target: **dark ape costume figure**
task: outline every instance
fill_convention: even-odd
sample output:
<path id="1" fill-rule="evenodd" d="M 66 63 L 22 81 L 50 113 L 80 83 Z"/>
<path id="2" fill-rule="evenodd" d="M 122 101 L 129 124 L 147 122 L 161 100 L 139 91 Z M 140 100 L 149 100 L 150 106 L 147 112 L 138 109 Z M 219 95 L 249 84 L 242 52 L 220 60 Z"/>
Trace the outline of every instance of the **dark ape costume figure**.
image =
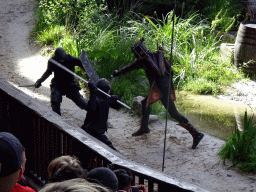
<path id="1" fill-rule="evenodd" d="M 93 82 L 88 82 L 88 86 L 90 90 L 90 98 L 88 102 L 87 109 L 87 114 L 84 123 L 82 127 L 86 132 L 103 142 L 110 147 L 115 150 L 116 150 L 114 146 L 113 146 L 111 142 L 104 133 L 107 131 L 107 123 L 109 111 L 109 107 L 111 107 L 115 109 L 119 109 L 123 106 L 116 101 L 121 99 L 116 95 L 113 95 L 109 97 L 105 95 L 96 89 L 98 88 L 107 93 L 110 89 L 110 87 L 109 82 L 104 78 L 102 78 L 97 81 L 96 87 Z"/>
<path id="2" fill-rule="evenodd" d="M 59 67 L 54 64 L 49 60 L 47 69 L 40 79 L 37 80 L 34 87 L 38 88 L 40 87 L 42 82 L 44 82 L 54 71 L 54 77 L 51 81 L 51 106 L 54 112 L 59 113 L 57 114 L 61 115 L 60 110 L 60 104 L 62 101 L 62 96 L 64 95 L 76 103 L 76 105 L 82 109 L 86 110 L 87 102 L 78 91 L 81 89 L 78 83 L 76 78 L 71 74 Z M 55 51 L 55 55 L 51 58 L 53 59 L 61 64 L 73 72 L 74 72 L 75 66 L 83 67 L 80 59 L 77 58 L 65 53 L 64 49 L 59 47 Z"/>
<path id="3" fill-rule="evenodd" d="M 161 99 L 161 101 L 167 110 L 168 98 L 169 100 L 169 105 L 168 112 L 171 116 L 173 118 L 178 121 L 180 126 L 184 127 L 192 135 L 193 139 L 193 143 L 192 148 L 196 148 L 202 138 L 203 138 L 204 134 L 199 132 L 191 125 L 187 119 L 178 112 L 174 103 L 175 99 L 175 95 L 173 83 L 171 80 L 171 87 L 170 89 L 171 97 L 168 95 L 169 77 L 170 74 L 172 80 L 173 74 L 173 70 L 170 65 L 165 58 L 163 53 L 161 49 L 156 52 L 150 52 L 144 44 L 142 43 L 144 39 L 142 39 L 133 45 L 131 49 L 134 54 L 138 59 L 134 62 L 113 73 L 113 77 L 125 74 L 131 71 L 136 69 L 143 68 L 145 71 L 151 87 L 150 93 L 148 95 L 142 102 L 142 116 L 140 129 L 136 132 L 131 135 L 136 136 L 140 135 L 144 133 L 149 133 L 148 123 L 150 112 L 150 106 L 155 102 Z M 171 71 L 171 74 L 168 73 Z"/>

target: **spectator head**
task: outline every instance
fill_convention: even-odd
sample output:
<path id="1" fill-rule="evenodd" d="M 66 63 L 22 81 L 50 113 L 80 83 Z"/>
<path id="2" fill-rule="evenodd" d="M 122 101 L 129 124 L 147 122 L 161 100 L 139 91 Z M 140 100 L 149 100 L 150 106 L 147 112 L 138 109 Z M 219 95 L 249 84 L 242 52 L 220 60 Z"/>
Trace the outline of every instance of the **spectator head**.
<path id="1" fill-rule="evenodd" d="M 56 158 L 51 161 L 48 167 L 49 180 L 52 181 L 58 181 L 75 178 L 79 177 L 79 178 L 83 177 L 82 178 L 86 177 L 87 173 L 87 171 L 83 169 L 80 162 L 76 157 L 72 157 L 67 155 L 68 156 L 61 156 Z M 67 174 L 70 173 L 70 175 Z"/>
<path id="2" fill-rule="evenodd" d="M 25 164 L 25 152 L 23 152 L 23 147 L 20 142 L 15 136 L 10 133 L 4 132 L 0 132 L 0 192 L 9 192 L 15 185 L 22 176 L 25 168 L 23 167 Z"/>
<path id="3" fill-rule="evenodd" d="M 113 171 L 116 175 L 118 179 L 118 190 L 126 190 L 130 188 L 131 187 L 131 183 L 132 179 L 131 173 L 123 169 L 118 169 Z"/>
<path id="4" fill-rule="evenodd" d="M 94 183 L 99 184 L 108 188 L 112 191 L 114 192 L 117 191 L 118 187 L 118 180 L 114 172 L 108 168 L 103 167 L 99 167 L 92 170 L 88 173 L 87 180 L 90 182 Z"/>
<path id="5" fill-rule="evenodd" d="M 90 183 L 84 179 L 78 178 L 77 179 L 73 179 L 60 182 L 56 182 L 45 185 L 39 192 L 78 192 L 111 192 L 106 188 L 97 184 Z"/>
<path id="6" fill-rule="evenodd" d="M 81 178 L 86 179 L 87 173 L 87 171 L 81 168 L 75 167 L 69 165 L 65 165 L 59 169 L 53 174 L 52 178 L 50 178 L 50 182 L 58 182 L 73 179 L 77 178 Z"/>

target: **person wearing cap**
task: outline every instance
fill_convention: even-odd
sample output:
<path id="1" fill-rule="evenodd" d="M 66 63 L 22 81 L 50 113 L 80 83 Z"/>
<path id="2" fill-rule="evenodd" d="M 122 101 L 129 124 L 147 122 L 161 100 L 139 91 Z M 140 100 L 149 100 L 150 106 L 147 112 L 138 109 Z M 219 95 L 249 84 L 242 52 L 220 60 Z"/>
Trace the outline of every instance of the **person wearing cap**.
<path id="1" fill-rule="evenodd" d="M 10 133 L 6 132 L 0 132 L 0 192 L 35 192 L 35 190 L 29 187 L 20 185 L 18 182 L 21 178 L 24 172 L 25 168 L 25 164 L 26 160 L 25 153 L 24 149 L 20 142 L 15 136 Z"/>
<path id="2" fill-rule="evenodd" d="M 122 108 L 122 105 L 116 102 L 116 101 L 121 99 L 116 95 L 111 95 L 111 97 L 109 97 L 103 94 L 99 91 L 96 89 L 98 88 L 107 93 L 110 89 L 110 85 L 107 79 L 103 78 L 101 78 L 96 82 L 96 86 L 93 82 L 89 82 L 88 85 L 90 92 L 90 98 L 88 102 L 88 108 L 86 116 L 84 123 L 81 128 L 91 135 L 104 143 L 114 150 L 118 151 L 104 133 L 107 132 L 108 125 L 107 124 L 108 117 L 109 111 L 109 107 L 116 109 L 118 109 Z"/>
<path id="3" fill-rule="evenodd" d="M 129 170 L 121 169 L 117 169 L 113 171 L 116 175 L 118 179 L 118 192 L 147 192 L 147 190 L 145 186 L 144 185 L 132 186 L 131 185 L 132 180 L 133 178 L 131 172 Z"/>
<path id="4" fill-rule="evenodd" d="M 118 189 L 118 179 L 115 174 L 111 169 L 104 167 L 98 167 L 93 169 L 88 173 L 87 180 L 91 183 L 93 183 L 101 185 L 106 187 L 112 191 L 112 192 L 116 192 Z"/>
<path id="5" fill-rule="evenodd" d="M 41 78 L 36 81 L 35 86 L 37 88 L 39 88 L 44 81 L 53 73 L 54 73 L 54 77 L 51 81 L 51 106 L 54 112 L 59 113 L 57 114 L 61 115 L 60 109 L 60 105 L 62 101 L 62 96 L 64 95 L 68 98 L 75 102 L 78 107 L 84 110 L 87 110 L 86 105 L 87 107 L 87 100 L 83 98 L 83 97 L 79 92 L 81 89 L 78 83 L 76 78 L 74 76 L 53 63 L 49 58 L 47 68 L 43 75 L 42 74 Z M 58 62 L 71 71 L 74 72 L 75 68 L 75 66 L 78 66 L 83 69 L 82 63 L 81 60 L 69 54 L 66 54 L 64 49 L 60 47 L 55 50 L 55 55 L 50 59 L 52 59 Z"/>

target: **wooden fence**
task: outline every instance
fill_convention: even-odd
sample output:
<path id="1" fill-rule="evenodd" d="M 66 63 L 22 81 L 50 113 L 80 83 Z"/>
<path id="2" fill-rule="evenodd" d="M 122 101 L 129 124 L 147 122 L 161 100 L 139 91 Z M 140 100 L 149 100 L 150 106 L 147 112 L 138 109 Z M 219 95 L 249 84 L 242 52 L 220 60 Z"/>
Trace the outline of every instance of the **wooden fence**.
<path id="1" fill-rule="evenodd" d="M 52 159 L 62 155 L 74 155 L 82 162 L 82 166 L 89 171 L 96 167 L 104 166 L 112 169 L 121 168 L 129 169 L 134 176 L 133 184 L 146 184 L 149 192 L 157 191 L 161 192 L 172 191 L 195 191 L 199 192 L 204 191 L 208 191 L 199 187 L 183 182 L 147 167 L 129 160 L 129 159 L 111 149 L 96 139 L 89 135 L 79 127 L 63 117 L 59 116 L 49 108 L 43 105 L 33 98 L 11 84 L 4 79 L 0 77 L 0 131 L 10 132 L 18 138 L 26 149 L 27 160 L 25 173 L 30 173 L 43 185 L 47 182 L 48 178 L 47 169 L 48 165 Z"/>

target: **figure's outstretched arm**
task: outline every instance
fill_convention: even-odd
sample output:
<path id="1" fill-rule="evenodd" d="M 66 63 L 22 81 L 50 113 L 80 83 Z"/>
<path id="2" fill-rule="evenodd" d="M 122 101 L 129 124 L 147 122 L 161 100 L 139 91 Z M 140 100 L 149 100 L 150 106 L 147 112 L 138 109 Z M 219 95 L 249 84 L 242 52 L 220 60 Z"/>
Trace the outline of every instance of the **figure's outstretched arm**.
<path id="1" fill-rule="evenodd" d="M 141 60 L 136 60 L 136 61 L 129 65 L 125 66 L 119 70 L 115 70 L 113 74 L 112 73 L 113 77 L 117 77 L 121 75 L 123 75 L 134 70 L 144 67 L 142 66 L 142 62 L 139 61 Z"/>
<path id="2" fill-rule="evenodd" d="M 50 68 L 50 61 L 48 61 L 48 66 L 46 70 L 42 76 L 41 77 L 41 78 L 36 81 L 35 86 L 37 88 L 39 88 L 40 87 L 42 82 L 43 82 L 52 74 L 52 70 Z"/>

